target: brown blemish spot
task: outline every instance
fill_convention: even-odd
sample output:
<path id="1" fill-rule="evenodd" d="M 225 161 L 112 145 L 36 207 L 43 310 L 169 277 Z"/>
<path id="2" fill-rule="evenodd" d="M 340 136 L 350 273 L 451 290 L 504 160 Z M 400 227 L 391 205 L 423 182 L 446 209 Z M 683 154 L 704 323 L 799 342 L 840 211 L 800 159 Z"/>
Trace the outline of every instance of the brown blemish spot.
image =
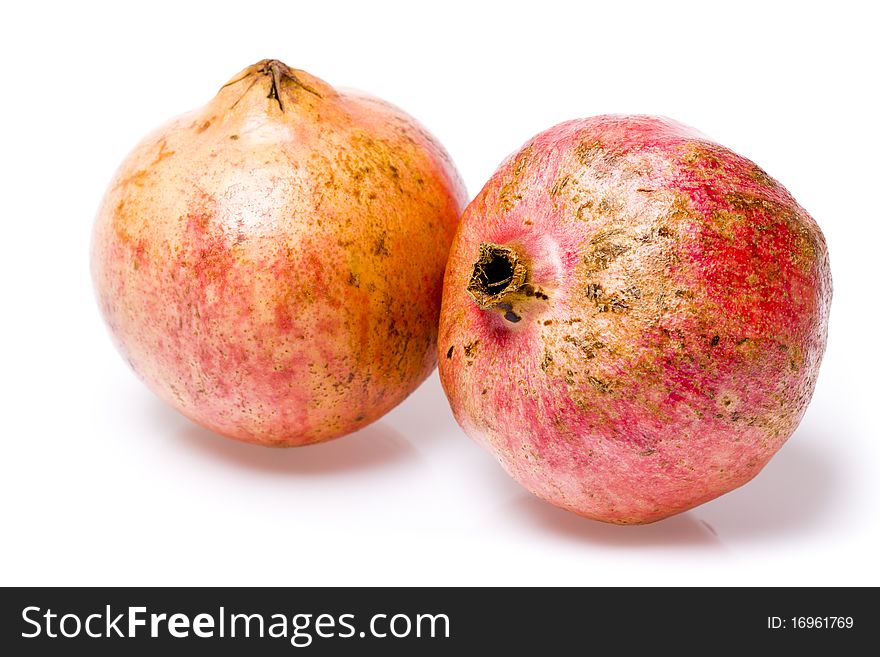
<path id="1" fill-rule="evenodd" d="M 232 140 L 237 140 L 239 139 L 239 135 L 237 134 L 232 134 L 234 135 L 230 135 L 229 139 Z"/>
<path id="2" fill-rule="evenodd" d="M 601 141 L 597 140 L 581 142 L 575 149 L 575 154 L 581 163 L 586 165 L 591 163 L 596 157 L 601 156 L 604 152 L 604 147 Z"/>
<path id="3" fill-rule="evenodd" d="M 387 232 L 383 231 L 379 236 L 374 244 L 373 249 L 373 255 L 384 257 L 389 256 L 389 251 L 386 244 L 387 236 Z"/>
<path id="4" fill-rule="evenodd" d="M 617 258 L 628 251 L 630 247 L 615 243 L 600 243 L 608 237 L 601 237 L 600 241 L 597 247 L 583 258 L 589 272 L 604 270 Z M 596 243 L 596 237 L 590 243 Z"/>
<path id="5" fill-rule="evenodd" d="M 463 350 L 466 357 L 469 358 L 473 357 L 476 351 L 476 349 L 480 342 L 479 340 L 475 340 L 464 345 Z"/>
<path id="6" fill-rule="evenodd" d="M 623 235 L 624 231 L 618 228 L 614 228 L 603 231 L 600 231 L 591 238 L 590 243 L 592 245 L 600 244 L 614 237 Z"/>
<path id="7" fill-rule="evenodd" d="M 586 339 L 578 336 L 567 335 L 563 337 L 563 341 L 573 344 L 581 350 L 587 359 L 591 359 L 595 357 L 595 351 L 605 345 L 599 341 Z"/>
<path id="8" fill-rule="evenodd" d="M 613 388 L 612 385 L 593 376 L 589 376 L 587 379 L 588 383 L 600 392 L 607 393 L 611 392 Z"/>
<path id="9" fill-rule="evenodd" d="M 637 300 L 641 298 L 641 290 L 635 286 L 631 286 L 621 293 L 616 293 L 611 295 L 607 295 L 599 283 L 588 283 L 585 289 L 585 296 L 595 304 L 598 312 L 607 312 L 624 313 L 630 310 L 630 304 L 628 299 L 635 299 Z"/>
<path id="10" fill-rule="evenodd" d="M 664 226 L 652 227 L 645 233 L 635 238 L 642 243 L 647 243 L 652 241 L 659 237 L 669 237 L 672 233 L 668 228 Z"/>
<path id="11" fill-rule="evenodd" d="M 348 285 L 355 287 L 360 287 L 360 279 L 359 275 L 354 273 L 355 272 L 350 272 L 348 280 Z"/>
<path id="12" fill-rule="evenodd" d="M 561 178 L 556 180 L 553 185 L 550 192 L 550 196 L 555 196 L 562 192 L 565 188 L 571 181 L 571 175 L 566 175 Z"/>
<path id="13" fill-rule="evenodd" d="M 175 154 L 175 151 L 173 150 L 166 149 L 166 140 L 162 139 L 159 146 L 159 152 L 151 165 L 155 165 L 163 160 Z"/>
<path id="14" fill-rule="evenodd" d="M 592 210 L 594 204 L 592 200 L 587 200 L 579 205 L 575 213 L 578 220 L 584 220 L 587 212 Z"/>
<path id="15" fill-rule="evenodd" d="M 714 347 L 718 345 L 720 341 L 720 336 L 718 335 L 714 335 L 711 340 L 710 343 L 712 347 Z"/>
<path id="16" fill-rule="evenodd" d="M 446 359 L 451 359 L 453 355 L 454 351 L 454 345 L 450 346 L 446 354 Z"/>
<path id="17" fill-rule="evenodd" d="M 546 326 L 548 326 L 552 324 L 552 320 L 548 320 L 550 319 L 546 320 L 542 323 Z"/>
<path id="18" fill-rule="evenodd" d="M 365 416 L 362 412 L 355 417 L 355 421 L 358 422 L 362 421 L 365 417 Z"/>
<path id="19" fill-rule="evenodd" d="M 552 355 L 549 350 L 545 350 L 542 360 L 540 364 L 542 371 L 546 372 L 549 368 L 553 361 Z"/>
<path id="20" fill-rule="evenodd" d="M 645 457 L 650 456 L 656 453 L 656 449 L 649 448 L 639 452 L 639 456 Z"/>
<path id="21" fill-rule="evenodd" d="M 203 133 L 206 130 L 210 127 L 212 123 L 211 120 L 207 120 L 202 123 L 199 126 L 196 131 L 199 134 Z"/>
<path id="22" fill-rule="evenodd" d="M 530 284 L 525 284 L 520 287 L 520 291 L 528 297 L 534 297 L 541 300 L 547 300 L 550 298 L 546 293 Z"/>

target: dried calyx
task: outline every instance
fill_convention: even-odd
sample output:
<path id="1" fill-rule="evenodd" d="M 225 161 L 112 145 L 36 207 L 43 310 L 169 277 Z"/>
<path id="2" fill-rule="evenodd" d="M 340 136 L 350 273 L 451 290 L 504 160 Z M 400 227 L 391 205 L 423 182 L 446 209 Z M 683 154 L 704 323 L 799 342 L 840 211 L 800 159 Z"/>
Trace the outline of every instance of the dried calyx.
<path id="1" fill-rule="evenodd" d="M 275 100 L 278 104 L 280 110 L 284 112 L 285 107 L 281 91 L 285 82 L 291 83 L 297 87 L 320 98 L 322 94 L 303 80 L 301 76 L 297 75 L 298 71 L 291 68 L 279 60 L 273 59 L 264 59 L 249 67 L 238 76 L 223 86 L 227 87 L 255 75 L 269 77 L 270 86 L 267 94 L 267 98 Z M 255 78 L 247 89 L 248 91 L 255 84 L 259 78 Z"/>
<path id="2" fill-rule="evenodd" d="M 481 309 L 498 309 L 504 312 L 505 319 L 512 322 L 518 322 L 521 318 L 514 310 L 510 298 L 526 285 L 528 276 L 528 268 L 515 250 L 509 247 L 488 243 L 481 243 L 479 251 L 479 256 L 473 267 L 467 291 Z"/>

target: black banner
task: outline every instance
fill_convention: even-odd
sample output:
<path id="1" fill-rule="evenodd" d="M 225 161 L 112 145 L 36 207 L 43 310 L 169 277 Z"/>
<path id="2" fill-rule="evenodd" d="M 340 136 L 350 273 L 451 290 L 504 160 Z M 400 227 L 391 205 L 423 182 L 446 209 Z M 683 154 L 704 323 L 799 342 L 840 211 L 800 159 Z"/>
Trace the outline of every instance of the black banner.
<path id="1" fill-rule="evenodd" d="M 841 589 L 575 588 L 446 589 L 336 588 L 211 589 L 121 588 L 3 588 L 0 620 L 3 654 L 56 654 L 75 649 L 91 655 L 117 655 L 142 647 L 161 650 L 163 655 L 186 654 L 209 649 L 212 654 L 358 654 L 362 653 L 444 655 L 461 648 L 481 648 L 518 653 L 564 648 L 582 653 L 619 648 L 627 653 L 636 648 L 672 650 L 677 654 L 709 654 L 717 650 L 808 647 L 814 650 L 840 650 L 869 645 L 877 623 L 877 605 L 872 603 L 873 589 Z"/>

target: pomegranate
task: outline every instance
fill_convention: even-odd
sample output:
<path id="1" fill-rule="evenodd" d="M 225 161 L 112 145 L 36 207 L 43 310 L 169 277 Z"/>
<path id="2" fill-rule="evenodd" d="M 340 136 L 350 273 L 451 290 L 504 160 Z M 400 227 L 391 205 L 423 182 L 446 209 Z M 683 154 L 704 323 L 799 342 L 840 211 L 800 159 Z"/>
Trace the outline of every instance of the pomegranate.
<path id="1" fill-rule="evenodd" d="M 122 164 L 101 205 L 94 228 L 91 265 L 99 306 L 120 351 L 153 392 L 197 423 L 226 436 L 265 445 L 296 446 L 342 436 L 376 420 L 412 392 L 436 365 L 436 337 L 444 264 L 465 198 L 461 181 L 446 151 L 413 119 L 384 101 L 354 92 L 339 92 L 318 78 L 267 59 L 241 71 L 205 107 L 176 118 L 145 138 Z"/>
<path id="2" fill-rule="evenodd" d="M 618 523 L 648 523 L 699 505 L 741 485 L 753 478 L 795 430 L 812 395 L 825 346 L 832 289 L 826 244 L 817 224 L 780 184 L 749 160 L 672 120 L 645 116 L 603 116 L 564 123 L 538 135 L 502 164 L 463 215 L 447 264 L 440 324 L 440 376 L 456 419 L 470 436 L 490 449 L 514 478 L 540 498 L 589 518 Z"/>

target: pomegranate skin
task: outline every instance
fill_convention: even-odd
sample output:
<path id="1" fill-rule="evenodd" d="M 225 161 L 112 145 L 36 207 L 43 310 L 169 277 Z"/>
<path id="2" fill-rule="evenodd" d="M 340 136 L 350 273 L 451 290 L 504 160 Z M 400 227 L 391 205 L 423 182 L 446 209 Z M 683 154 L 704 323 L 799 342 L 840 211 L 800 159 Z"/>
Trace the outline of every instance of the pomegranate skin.
<path id="1" fill-rule="evenodd" d="M 429 375 L 436 363 L 436 335 L 443 275 L 448 250 L 466 197 L 460 178 L 444 149 L 408 115 L 381 100 L 353 92 L 339 92 L 321 80 L 274 60 L 265 60 L 237 74 L 206 106 L 174 119 L 144 139 L 124 161 L 106 193 L 93 230 L 91 269 L 99 306 L 117 346 L 138 375 L 162 399 L 199 424 L 228 437 L 271 446 L 296 446 L 338 437 L 370 424 L 404 399 Z"/>
<path id="2" fill-rule="evenodd" d="M 652 522 L 694 507 L 746 483 L 755 476 L 795 430 L 812 395 L 825 346 L 832 288 L 827 248 L 818 225 L 781 185 L 750 161 L 689 128 L 668 119 L 645 116 L 603 116 L 564 123 L 538 135 L 504 162 L 465 211 L 453 243 L 445 277 L 438 346 L 441 380 L 455 416 L 466 433 L 490 450 L 514 478 L 538 497 L 586 517 L 620 524 Z"/>

